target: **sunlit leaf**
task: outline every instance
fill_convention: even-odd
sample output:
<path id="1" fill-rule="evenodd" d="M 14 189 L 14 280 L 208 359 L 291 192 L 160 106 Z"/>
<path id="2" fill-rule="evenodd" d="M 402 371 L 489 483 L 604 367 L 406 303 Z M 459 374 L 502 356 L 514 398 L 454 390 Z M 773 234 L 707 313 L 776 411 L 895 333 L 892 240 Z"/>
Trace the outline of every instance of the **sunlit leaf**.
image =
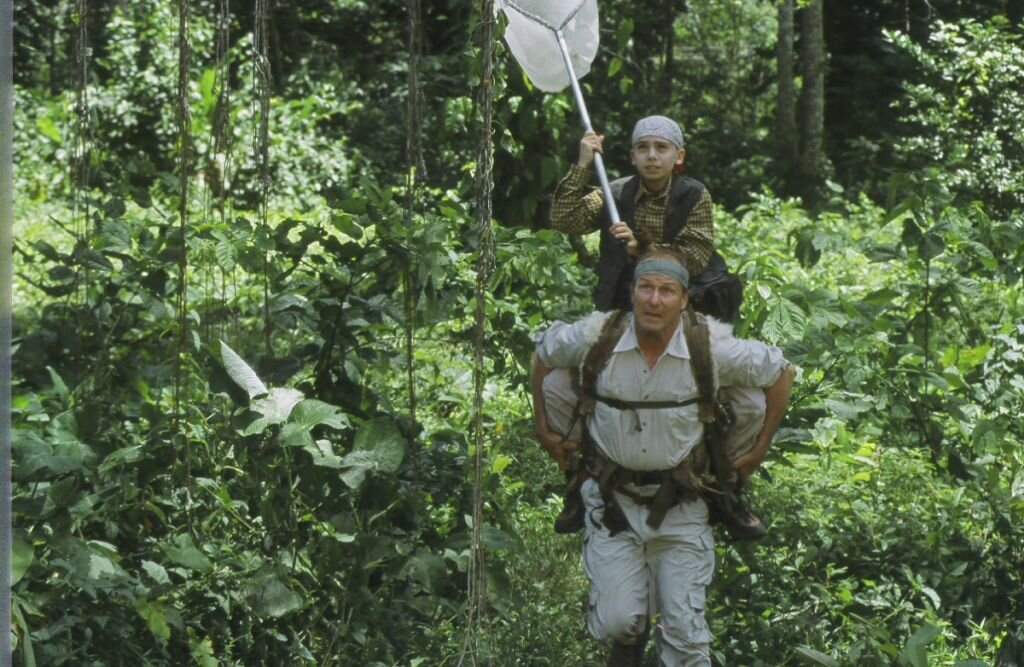
<path id="1" fill-rule="evenodd" d="M 156 583 L 165 585 L 171 583 L 166 569 L 161 565 L 152 561 L 144 560 L 142 564 L 143 569 Z"/>
<path id="2" fill-rule="evenodd" d="M 222 361 L 229 376 L 251 399 L 267 394 L 267 388 L 249 365 L 230 348 L 225 342 L 221 339 L 220 348 Z"/>
<path id="3" fill-rule="evenodd" d="M 797 656 L 803 664 L 818 665 L 824 667 L 841 667 L 839 662 L 831 657 L 825 654 L 810 648 L 804 647 L 799 647 L 794 650 Z"/>
<path id="4" fill-rule="evenodd" d="M 260 433 L 270 426 L 283 423 L 288 419 L 292 410 L 303 398 L 302 392 L 292 388 L 279 388 L 275 387 L 265 396 L 254 400 L 250 407 L 261 416 L 248 425 L 243 431 L 243 435 L 251 435 Z"/>
<path id="5" fill-rule="evenodd" d="M 154 637 L 163 641 L 169 640 L 171 633 L 171 629 L 167 622 L 167 618 L 166 611 L 163 605 L 157 602 L 144 599 L 136 599 L 136 608 L 139 614 L 146 622 L 148 628 Z"/>
<path id="6" fill-rule="evenodd" d="M 298 403 L 294 408 L 289 418 L 290 422 L 307 428 L 311 428 L 318 425 L 325 425 L 335 429 L 343 429 L 349 426 L 349 417 L 336 406 L 314 399 L 306 399 Z"/>

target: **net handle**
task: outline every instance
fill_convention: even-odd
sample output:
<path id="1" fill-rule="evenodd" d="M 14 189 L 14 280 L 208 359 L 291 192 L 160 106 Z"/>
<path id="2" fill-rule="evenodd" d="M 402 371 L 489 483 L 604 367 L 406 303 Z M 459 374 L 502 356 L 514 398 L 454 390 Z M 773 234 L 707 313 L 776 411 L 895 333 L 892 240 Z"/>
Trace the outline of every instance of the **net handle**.
<path id="1" fill-rule="evenodd" d="M 565 65 L 569 74 L 569 78 L 584 128 L 588 131 L 593 131 L 593 129 L 582 93 L 572 63 L 568 47 L 561 28 L 554 31 Z M 602 155 L 598 152 L 594 152 L 594 164 L 604 197 L 605 205 L 608 211 L 611 225 L 619 223 L 620 219 L 603 163 Z"/>

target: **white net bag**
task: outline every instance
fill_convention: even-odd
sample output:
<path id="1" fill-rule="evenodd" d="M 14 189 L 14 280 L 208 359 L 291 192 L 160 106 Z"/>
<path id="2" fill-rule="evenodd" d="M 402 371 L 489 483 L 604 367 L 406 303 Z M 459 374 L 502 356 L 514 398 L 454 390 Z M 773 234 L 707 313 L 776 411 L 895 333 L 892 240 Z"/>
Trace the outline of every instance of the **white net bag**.
<path id="1" fill-rule="evenodd" d="M 560 91 L 571 83 L 571 75 L 566 66 L 558 40 L 559 30 L 565 40 L 576 77 L 582 77 L 589 71 L 591 63 L 596 55 L 599 42 L 598 23 L 598 11 L 596 0 L 499 0 L 497 7 L 505 12 L 508 22 L 504 37 L 513 55 L 523 68 L 531 81 L 537 88 L 550 92 Z"/>

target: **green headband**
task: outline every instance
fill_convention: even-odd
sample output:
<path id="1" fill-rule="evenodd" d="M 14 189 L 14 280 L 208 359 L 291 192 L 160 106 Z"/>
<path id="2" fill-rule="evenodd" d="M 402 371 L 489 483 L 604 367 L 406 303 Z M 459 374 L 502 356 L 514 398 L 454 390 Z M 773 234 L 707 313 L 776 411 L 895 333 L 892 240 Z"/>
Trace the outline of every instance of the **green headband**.
<path id="1" fill-rule="evenodd" d="M 675 279 L 681 284 L 684 289 L 688 288 L 689 280 L 689 275 L 686 269 L 675 260 L 662 258 L 648 258 L 640 261 L 637 265 L 634 272 L 634 279 L 638 278 L 642 275 L 647 274 L 656 274 L 670 277 Z"/>

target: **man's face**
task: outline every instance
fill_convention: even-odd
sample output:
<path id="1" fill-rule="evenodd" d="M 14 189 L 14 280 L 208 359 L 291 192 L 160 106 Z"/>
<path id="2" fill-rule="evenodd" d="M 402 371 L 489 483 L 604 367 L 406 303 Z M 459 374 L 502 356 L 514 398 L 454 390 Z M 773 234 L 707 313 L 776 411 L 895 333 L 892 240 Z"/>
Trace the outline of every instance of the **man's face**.
<path id="1" fill-rule="evenodd" d="M 650 190 L 652 185 L 663 187 L 671 175 L 675 166 L 684 164 L 685 150 L 677 147 L 671 142 L 663 138 L 654 136 L 645 136 L 636 141 L 630 151 L 631 161 Z"/>
<path id="2" fill-rule="evenodd" d="M 638 336 L 659 336 L 671 334 L 679 323 L 681 314 L 688 302 L 688 295 L 677 280 L 671 277 L 657 274 L 643 274 L 635 282 L 633 293 L 633 306 Z"/>

